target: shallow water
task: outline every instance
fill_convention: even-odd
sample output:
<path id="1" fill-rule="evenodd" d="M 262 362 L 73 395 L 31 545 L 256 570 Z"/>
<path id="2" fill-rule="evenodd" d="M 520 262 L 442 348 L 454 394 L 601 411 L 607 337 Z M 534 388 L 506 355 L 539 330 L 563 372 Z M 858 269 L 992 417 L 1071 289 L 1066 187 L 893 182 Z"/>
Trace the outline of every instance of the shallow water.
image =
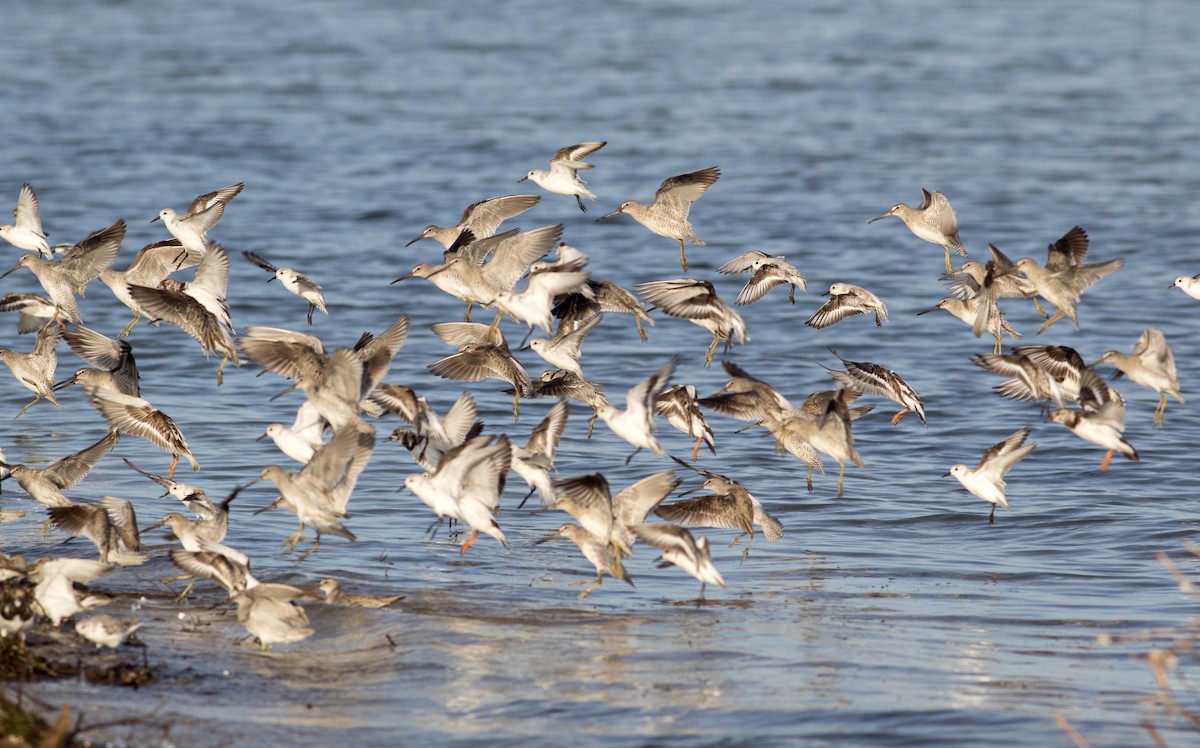
<path id="1" fill-rule="evenodd" d="M 697 583 L 641 548 L 629 566 L 637 588 L 610 581 L 579 604 L 573 583 L 591 568 L 568 542 L 531 545 L 564 517 L 516 509 L 521 487 L 509 486 L 501 517 L 510 549 L 483 538 L 463 558 L 444 533 L 427 540 L 428 510 L 399 486 L 414 467 L 396 445 L 381 442 L 350 504 L 356 544 L 331 539 L 303 563 L 279 556 L 277 543 L 295 528 L 291 514 L 251 515 L 274 497 L 261 485 L 235 500 L 229 543 L 251 554 L 259 578 L 309 585 L 330 574 L 361 591 L 409 595 L 386 612 L 309 606 L 317 635 L 267 654 L 234 645 L 244 633 L 222 595 L 204 585 L 180 608 L 159 579 L 173 573 L 162 534 L 146 537 L 153 560 L 95 585 L 134 596 L 158 683 L 134 693 L 72 683 L 39 684 L 40 697 L 85 708 L 90 721 L 147 714 L 148 727 L 116 729 L 109 738 L 185 745 L 250 744 L 529 744 L 577 734 L 598 745 L 959 745 L 1068 744 L 1053 718 L 1061 713 L 1095 746 L 1148 743 L 1139 722 L 1155 715 L 1155 684 L 1139 655 L 1153 643 L 1098 646 L 1097 637 L 1181 624 L 1195 611 L 1153 556 L 1195 535 L 1191 441 L 1200 431 L 1193 405 L 1169 404 L 1162 433 L 1149 425 L 1156 394 L 1118 381 L 1128 404 L 1126 435 L 1143 457 L 1099 473 L 1100 453 L 1025 405 L 998 398 L 969 355 L 991 348 L 946 314 L 914 316 L 944 296 L 941 253 L 892 219 L 866 224 L 896 202 L 916 203 L 922 185 L 950 196 L 972 257 L 992 241 L 1013 257 L 1033 256 L 1076 223 L 1089 230 L 1094 261 L 1124 256 L 1126 268 L 1089 290 L 1079 308 L 1081 331 L 1061 322 L 1036 341 L 1074 346 L 1091 362 L 1107 349 L 1128 350 L 1145 326 L 1159 326 L 1173 346 L 1186 397 L 1200 348 L 1196 303 L 1167 284 L 1193 273 L 1200 181 L 1194 166 L 1200 120 L 1194 89 L 1198 16 L 1187 2 L 1101 2 L 1070 10 L 1048 4 L 843 3 L 615 2 L 593 7 L 541 3 L 215 2 L 182 6 L 23 4 L 7 12 L 0 196 L 33 182 L 52 241 L 74 241 L 122 216 L 130 225 L 119 268 L 144 244 L 165 237 L 156 212 L 237 180 L 247 184 L 212 234 L 231 250 L 230 303 L 235 324 L 303 328 L 304 307 L 236 254 L 246 248 L 321 281 L 331 311 L 311 328 L 332 349 L 409 314 L 413 331 L 387 379 L 423 391 L 440 411 L 469 389 L 490 429 L 523 441 L 552 402 L 526 402 L 515 425 L 501 384 L 443 382 L 424 367 L 450 352 L 427 327 L 461 314 L 461 305 L 422 281 L 388 282 L 440 253 L 432 241 L 402 247 L 428 223 L 449 224 L 475 199 L 537 189 L 515 181 L 567 143 L 608 139 L 586 180 L 600 199 L 583 215 L 568 197 L 550 195 L 513 225 L 565 224 L 564 239 L 591 255 L 593 274 L 625 285 L 679 275 L 675 246 L 624 218 L 593 222 L 625 199 L 649 200 L 661 179 L 717 163 L 723 178 L 695 205 L 693 224 L 708 246 L 688 248 L 692 271 L 732 300 L 743 280 L 712 272 L 727 259 L 755 247 L 787 256 L 810 280 L 792 307 L 780 288 L 743 312 L 753 340 L 727 356 L 795 400 L 827 386 L 828 348 L 899 371 L 925 398 L 929 427 L 910 416 L 893 429 L 889 402 L 854 428 L 867 470 L 849 469 L 842 500 L 828 476 L 807 493 L 800 462 L 774 455 L 770 440 L 714 414 L 718 453 L 699 462 L 744 482 L 786 526 L 780 542 L 757 541 L 744 565 L 728 531 L 706 530 L 727 586 L 696 607 Z M 179 422 L 204 470 L 195 478 L 218 497 L 282 458 L 256 438 L 270 421 L 290 422 L 298 397 L 267 401 L 284 384 L 253 366 L 228 370 L 222 388 L 190 337 L 141 324 L 130 337 L 143 374 L 143 395 Z M 658 314 L 647 344 L 637 344 L 632 321 L 612 314 L 586 341 L 584 367 L 614 398 L 678 353 L 677 381 L 715 392 L 725 373 L 702 368 L 705 331 Z M 76 391 L 56 410 L 41 403 L 7 429 L 0 443 L 12 461 L 43 465 L 95 441 L 105 425 Z M 988 526 L 987 506 L 941 475 L 1026 424 L 1040 446 L 1009 477 L 1010 509 Z M 585 440 L 584 408 L 575 404 L 557 463 L 561 476 L 603 471 L 617 488 L 671 465 L 644 453 L 625 466 L 628 448 L 601 425 Z M 109 493 L 133 500 L 144 526 L 176 508 L 116 457 L 162 473 L 167 457 L 128 437 L 71 494 L 89 500 Z M 831 281 L 865 284 L 887 301 L 892 320 L 879 329 L 860 316 L 819 332 L 803 325 Z M 0 528 L 4 551 L 91 555 L 85 544 L 41 537 L 39 507 L 9 483 L 2 502 L 31 516 Z M 114 334 L 127 312 L 98 284 L 81 303 L 89 326 Z M 1030 304 L 1007 302 L 1008 319 L 1031 339 L 1038 323 Z M 27 392 L 4 374 L 2 411 L 27 403 Z M 0 282 L 0 292 L 39 290 L 24 269 Z M 688 439 L 661 423 L 664 446 L 683 457 Z M 1193 733 L 1160 719 L 1172 744 L 1185 745 Z M 29 348 L 3 319 L 3 345 Z M 59 374 L 78 366 L 64 345 Z"/>

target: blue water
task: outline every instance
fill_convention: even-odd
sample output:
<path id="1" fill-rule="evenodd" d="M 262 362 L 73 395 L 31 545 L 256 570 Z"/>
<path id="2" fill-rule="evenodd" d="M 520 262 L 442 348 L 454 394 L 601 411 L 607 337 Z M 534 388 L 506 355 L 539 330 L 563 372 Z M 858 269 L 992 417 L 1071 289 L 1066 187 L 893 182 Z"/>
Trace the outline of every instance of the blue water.
<path id="1" fill-rule="evenodd" d="M 229 542 L 251 554 L 259 578 L 307 585 L 332 574 L 357 590 L 408 594 L 392 611 L 309 607 L 317 635 L 267 654 L 234 645 L 244 634 L 222 593 L 203 585 L 180 607 L 159 579 L 172 573 L 165 536 L 148 534 L 149 565 L 118 571 L 95 587 L 125 594 L 114 613 L 139 616 L 158 682 L 137 692 L 67 683 L 37 685 L 40 698 L 81 708 L 92 723 L 141 714 L 147 725 L 110 729 L 108 740 L 187 745 L 530 744 L 581 740 L 594 745 L 1068 745 L 1054 718 L 1061 714 L 1095 746 L 1148 744 L 1144 720 L 1183 746 L 1196 732 L 1167 715 L 1142 655 L 1168 638 L 1100 645 L 1096 639 L 1185 624 L 1195 608 L 1153 556 L 1160 549 L 1179 559 L 1196 526 L 1192 447 L 1200 433 L 1194 405 L 1169 404 L 1163 432 L 1150 427 L 1156 394 L 1119 380 L 1128 407 L 1126 436 L 1143 457 L 1099 473 L 1101 450 L 1042 420 L 1038 408 L 1001 399 L 968 357 L 991 346 L 945 314 L 914 316 L 943 297 L 941 250 L 914 237 L 896 220 L 866 221 L 929 187 L 950 196 L 973 258 L 993 242 L 1011 255 L 1044 259 L 1043 248 L 1076 223 L 1089 231 L 1094 261 L 1124 256 L 1125 268 L 1086 292 L 1079 332 L 1062 321 L 1040 337 L 1031 304 L 1007 302 L 1008 319 L 1032 341 L 1075 346 L 1089 362 L 1110 348 L 1127 351 L 1146 326 L 1160 327 L 1173 347 L 1187 398 L 1200 349 L 1196 303 L 1167 285 L 1199 270 L 1193 247 L 1199 225 L 1197 54 L 1200 15 L 1184 0 L 1085 3 L 789 2 L 425 3 L 209 2 L 200 4 L 26 2 L 6 9 L 1 50 L 0 197 L 33 183 L 52 242 L 74 241 L 120 217 L 130 224 L 119 268 L 144 244 L 166 237 L 156 213 L 238 180 L 247 185 L 211 235 L 232 251 L 229 300 L 235 324 L 304 328 L 304 307 L 237 254 L 246 248 L 322 282 L 331 313 L 310 328 L 332 349 L 409 314 L 414 329 L 387 379 L 415 387 L 442 411 L 465 389 L 475 394 L 489 429 L 523 441 L 552 402 L 526 402 L 515 424 L 501 383 L 462 384 L 433 378 L 425 365 L 451 352 L 427 328 L 461 314 L 461 304 L 421 281 L 388 282 L 441 252 L 431 240 L 402 247 L 428 223 L 451 224 L 469 202 L 528 189 L 515 181 L 568 143 L 607 139 L 586 179 L 599 198 L 584 215 L 569 197 L 548 195 L 513 225 L 565 224 L 564 239 L 591 255 L 593 275 L 625 285 L 680 275 L 675 245 L 624 218 L 594 222 L 625 199 L 649 200 L 663 178 L 716 164 L 723 177 L 693 208 L 693 225 L 708 245 L 687 250 L 692 270 L 731 301 L 743 281 L 713 269 L 750 248 L 785 255 L 808 277 L 811 291 L 789 306 L 781 289 L 743 311 L 752 340 L 728 357 L 795 400 L 827 386 L 828 348 L 899 371 L 924 397 L 929 423 L 888 424 L 889 402 L 854 427 L 866 470 L 849 468 L 841 500 L 830 477 L 805 491 L 802 465 L 732 420 L 710 415 L 720 456 L 699 462 L 744 482 L 786 526 L 782 541 L 758 540 L 744 565 L 728 531 L 705 530 L 728 589 L 710 589 L 708 606 L 692 606 L 699 585 L 643 548 L 628 564 L 637 588 L 610 582 L 580 603 L 571 584 L 592 570 L 570 543 L 531 545 L 564 516 L 515 509 L 523 490 L 510 486 L 500 519 L 512 547 L 480 539 L 463 558 L 446 536 L 423 537 L 432 515 L 413 495 L 395 491 L 415 468 L 398 446 L 381 442 L 350 503 L 355 544 L 333 539 L 300 564 L 278 552 L 295 519 L 279 511 L 253 516 L 275 496 L 264 483 L 236 499 Z M 218 497 L 283 457 L 256 438 L 270 421 L 290 422 L 299 396 L 268 400 L 284 383 L 248 364 L 215 386 L 215 366 L 182 331 L 139 324 L 130 338 L 143 373 L 143 395 L 178 421 L 203 469 L 195 479 Z M 677 379 L 710 394 L 726 377 L 701 365 L 706 332 L 658 313 L 647 344 L 638 344 L 631 320 L 612 314 L 586 341 L 584 367 L 614 398 L 678 353 Z M 11 461 L 43 465 L 95 441 L 105 425 L 77 391 L 57 410 L 40 403 L 0 435 Z M 1026 424 L 1040 446 L 1008 476 L 1011 508 L 988 526 L 987 506 L 941 475 Z M 560 476 L 603 471 L 615 488 L 672 465 L 643 453 L 625 466 L 628 447 L 599 424 L 590 442 L 582 432 L 587 409 L 575 405 L 557 463 Z M 71 494 L 86 500 L 112 494 L 133 500 L 144 526 L 176 508 L 117 456 L 162 473 L 166 455 L 128 437 Z M 887 302 L 892 320 L 880 329 L 861 316 L 820 331 L 802 325 L 834 280 L 867 285 Z M 87 544 L 42 538 L 40 507 L 8 483 L 2 504 L 31 514 L 0 529 L 4 551 L 91 556 Z M 114 335 L 128 313 L 97 283 L 81 303 L 89 326 Z M 19 410 L 28 392 L 0 371 L 0 412 Z M 24 269 L 0 282 L 0 292 L 40 290 Z M 2 345 L 25 351 L 33 343 L 3 319 Z M 660 423 L 663 445 L 684 457 L 688 439 Z M 60 375 L 78 365 L 62 345 Z"/>

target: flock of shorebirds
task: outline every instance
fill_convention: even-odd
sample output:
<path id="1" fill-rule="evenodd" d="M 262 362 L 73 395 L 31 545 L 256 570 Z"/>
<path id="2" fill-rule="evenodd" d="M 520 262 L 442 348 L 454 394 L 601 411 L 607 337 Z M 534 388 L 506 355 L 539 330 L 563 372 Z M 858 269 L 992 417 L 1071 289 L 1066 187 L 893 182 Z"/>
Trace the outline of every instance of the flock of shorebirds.
<path id="1" fill-rule="evenodd" d="M 686 527 L 728 528 L 748 537 L 743 562 L 758 527 L 769 541 L 783 537 L 783 525 L 738 480 L 693 466 L 701 446 L 717 451 L 705 411 L 737 419 L 773 435 L 777 449 L 806 463 L 808 490 L 824 456 L 838 463 L 837 495 L 841 497 L 846 463 L 865 467 L 852 438 L 852 423 L 875 407 L 854 402 L 867 394 L 897 402 L 893 426 L 909 411 L 926 421 L 922 397 L 896 372 L 870 361 L 851 361 L 830 350 L 842 368 L 830 368 L 832 386 L 794 405 L 774 387 L 730 362 L 723 363 L 731 378 L 721 390 L 702 398 L 692 384 L 672 384 L 679 359 L 673 358 L 629 389 L 621 409 L 583 372 L 585 338 L 611 314 L 631 314 L 643 341 L 654 310 L 697 324 L 713 335 L 703 360 L 710 367 L 718 344 L 746 343 L 748 328 L 735 307 L 757 302 L 778 286 L 808 291 L 804 275 L 784 258 L 753 250 L 722 264 L 716 272 L 750 276 L 731 307 L 707 280 L 687 276 L 686 243 L 703 244 L 689 223 L 690 208 L 721 176 L 716 166 L 664 179 L 650 204 L 628 200 L 598 221 L 626 214 L 654 233 L 677 241 L 683 276 L 637 284 L 633 292 L 589 274 L 587 255 L 562 241 L 563 225 L 499 232 L 499 225 L 539 203 L 539 194 L 506 195 L 472 203 L 454 226 L 428 225 L 411 243 L 433 238 L 444 250 L 439 262 L 419 263 L 396 282 L 417 278 L 467 303 L 463 321 L 437 323 L 431 331 L 458 351 L 427 366 L 438 377 L 461 381 L 500 380 L 508 384 L 515 419 L 522 399 L 558 399 L 522 445 L 505 434 L 485 434 L 469 391 L 440 415 L 411 387 L 383 382 L 409 331 L 408 317 L 330 352 L 316 336 L 287 328 L 246 327 L 236 339 L 226 295 L 230 256 L 208 236 L 243 185 L 239 183 L 198 197 L 182 212 L 164 208 L 157 218 L 172 237 L 144 247 L 125 270 L 112 270 L 126 232 L 121 220 L 73 245 L 49 245 L 33 187 L 22 185 L 12 225 L 0 226 L 0 238 L 27 252 L 6 275 L 27 267 L 46 294 L 10 293 L 0 302 L 0 310 L 19 312 L 18 331 L 36 335 L 31 352 L 0 349 L 0 359 L 35 398 L 16 415 L 76 384 L 111 427 L 97 443 L 44 467 L 0 462 L 0 469 L 49 511 L 45 527 L 92 540 L 100 559 L 0 556 L 0 634 L 16 635 L 40 617 L 57 626 L 107 599 L 85 586 L 120 565 L 145 563 L 133 505 L 113 496 L 85 503 L 65 495 L 125 434 L 146 439 L 172 456 L 165 476 L 128 466 L 158 484 L 191 513 L 169 512 L 153 527 L 168 527 L 179 542 L 169 556 L 189 580 L 212 580 L 227 590 L 242 623 L 261 646 L 298 641 L 314 633 L 300 601 L 319 597 L 314 590 L 256 580 L 247 555 L 224 544 L 232 500 L 258 481 L 270 481 L 279 497 L 262 510 L 283 507 L 296 515 L 300 527 L 284 542 L 291 553 L 309 528 L 316 534 L 305 558 L 328 536 L 356 539 L 346 522 L 350 497 L 377 444 L 370 420 L 394 416 L 407 423 L 386 437 L 404 447 L 420 468 L 403 482 L 437 517 L 463 527 L 462 554 L 483 534 L 508 544 L 496 516 L 511 471 L 549 508 L 573 518 L 537 543 L 566 537 L 596 570 L 581 598 L 600 586 L 605 575 L 633 584 L 624 562 L 638 540 L 660 549 L 662 565 L 674 564 L 706 585 L 725 585 L 710 556 L 708 540 Z M 873 221 L 895 216 L 919 238 L 944 248 L 949 294 L 927 312 L 946 310 L 995 343 L 972 360 L 1004 380 L 994 387 L 1004 397 L 1040 403 L 1046 417 L 1105 450 L 1102 471 L 1115 451 L 1136 462 L 1138 452 L 1123 438 L 1125 403 L 1095 370 L 1103 363 L 1161 395 L 1153 423 L 1160 428 L 1168 394 L 1182 402 L 1171 351 L 1160 331 L 1147 328 L 1128 355 L 1112 349 L 1091 365 L 1067 346 L 1021 345 L 1004 354 L 1001 336 L 1019 337 L 998 306 L 1000 299 L 1029 298 L 1046 319 L 1038 333 L 1067 316 L 1078 327 L 1076 309 L 1084 290 L 1122 266 L 1121 258 L 1088 264 L 1088 236 L 1076 226 L 1049 247 L 1045 265 L 1027 256 L 1014 262 L 993 245 L 986 260 L 951 267 L 950 251 L 966 256 L 950 202 L 941 193 L 924 190 L 918 207 L 899 203 Z M 180 458 L 200 468 L 176 422 L 145 400 L 128 335 L 140 319 L 176 326 L 198 341 L 206 356 L 219 356 L 218 386 L 226 364 L 252 361 L 304 394 L 293 424 L 271 424 L 264 432 L 295 465 L 271 465 L 217 503 L 201 487 L 174 480 Z M 601 472 L 558 478 L 553 461 L 568 420 L 570 398 L 592 408 L 587 437 L 598 419 L 634 449 L 668 457 L 655 435 L 656 414 L 694 441 L 690 462 L 671 457 L 675 464 L 614 492 Z M 986 451 L 977 465 L 956 464 L 947 472 L 981 500 L 1007 508 L 1004 476 L 1035 447 L 1023 427 Z M 533 169 L 524 177 L 549 193 L 575 197 L 579 210 L 596 197 L 580 177 L 604 141 L 562 147 L 545 170 Z M 889 319 L 884 301 L 866 288 L 837 281 L 806 324 L 822 329 L 856 315 L 873 315 L 876 326 Z M 85 326 L 76 298 L 98 277 L 135 316 L 114 338 Z M 304 274 L 247 251 L 244 257 L 309 305 L 306 317 L 328 312 L 320 285 Z M 138 623 L 93 614 L 76 622 L 76 631 L 100 645 L 117 646 Z M 533 378 L 500 331 L 506 316 L 529 330 L 516 352 L 531 350 L 551 366 Z M 400 599 L 344 593 L 335 579 L 319 584 L 326 603 L 382 606 Z M 61 338 L 88 365 L 57 381 L 57 348 Z M 663 503 L 682 483 L 678 468 L 698 475 L 697 496 Z M 496 310 L 490 324 L 470 321 L 474 305 Z M 1200 275 L 1173 283 L 1200 299 Z M 0 521 L 16 521 L 25 513 L 3 510 Z M 171 277 L 191 267 L 190 281 Z"/>

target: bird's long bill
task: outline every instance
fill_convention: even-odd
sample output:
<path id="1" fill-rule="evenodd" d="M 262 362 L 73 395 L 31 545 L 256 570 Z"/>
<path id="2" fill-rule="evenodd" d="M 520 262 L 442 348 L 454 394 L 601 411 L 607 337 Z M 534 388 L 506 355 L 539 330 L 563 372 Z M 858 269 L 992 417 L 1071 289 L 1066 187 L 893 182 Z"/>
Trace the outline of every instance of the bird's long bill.
<path id="1" fill-rule="evenodd" d="M 414 277 L 413 273 L 410 272 L 392 281 L 389 285 L 393 285 L 409 278 Z"/>
<path id="2" fill-rule="evenodd" d="M 273 401 L 292 391 L 296 389 L 297 384 L 292 384 L 287 387 L 274 395 L 270 399 L 270 401 Z"/>
<path id="3" fill-rule="evenodd" d="M 518 180 L 517 181 L 518 184 L 524 182 L 528 180 L 528 176 L 525 176 Z"/>
<path id="4" fill-rule="evenodd" d="M 602 221 L 609 218 L 622 213 L 621 207 L 611 212 L 596 219 L 597 222 Z"/>
<path id="5" fill-rule="evenodd" d="M 277 279 L 276 278 L 273 274 L 272 276 L 268 278 L 266 282 L 268 283 L 273 281 Z"/>
<path id="6" fill-rule="evenodd" d="M 21 263 L 19 262 L 8 270 L 1 274 L 0 273 L 0 278 L 4 278 L 11 274 L 17 270 L 21 267 Z"/>
<path id="7" fill-rule="evenodd" d="M 278 507 L 283 497 L 279 497 L 274 501 L 272 503 L 253 512 L 255 516 L 270 510 Z"/>
<path id="8" fill-rule="evenodd" d="M 918 312 L 917 315 L 918 316 L 926 314 L 940 310 L 942 308 L 939 306 L 935 306 Z"/>
<path id="9" fill-rule="evenodd" d="M 77 382 L 76 376 L 73 376 L 56 383 L 52 385 L 52 391 L 58 391 L 67 387 Z"/>
<path id="10" fill-rule="evenodd" d="M 420 240 L 424 238 L 424 233 L 411 240 L 403 246 L 407 247 Z"/>
<path id="11" fill-rule="evenodd" d="M 1172 287 L 1173 288 L 1177 285 L 1174 283 L 1165 288 L 1169 291 Z"/>
<path id="12" fill-rule="evenodd" d="M 871 219 L 867 223 L 871 223 L 891 216 L 892 214 L 889 212 Z"/>
<path id="13" fill-rule="evenodd" d="M 159 522 L 145 528 L 140 531 L 142 533 L 147 533 L 165 526 L 165 522 Z"/>
<path id="14" fill-rule="evenodd" d="M 539 539 L 534 541 L 534 545 L 542 544 L 558 537 L 562 534 L 560 530 L 555 530 L 555 531 Z"/>
<path id="15" fill-rule="evenodd" d="M 161 219 L 161 215 L 158 215 L 153 218 L 150 222 L 151 223 L 159 221 Z"/>

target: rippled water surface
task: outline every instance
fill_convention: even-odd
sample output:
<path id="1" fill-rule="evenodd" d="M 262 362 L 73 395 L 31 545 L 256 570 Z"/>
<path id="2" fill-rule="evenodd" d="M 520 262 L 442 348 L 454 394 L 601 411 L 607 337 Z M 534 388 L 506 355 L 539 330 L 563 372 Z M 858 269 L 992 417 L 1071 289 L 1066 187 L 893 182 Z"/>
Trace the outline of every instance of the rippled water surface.
<path id="1" fill-rule="evenodd" d="M 252 554 L 259 578 L 307 585 L 329 575 L 360 591 L 408 594 L 390 611 L 309 606 L 316 636 L 266 653 L 235 645 L 244 634 L 223 594 L 203 584 L 182 607 L 171 602 L 167 538 L 149 533 L 150 564 L 118 571 L 95 586 L 136 596 L 157 683 L 135 692 L 60 682 L 35 687 L 42 698 L 83 708 L 92 722 L 146 714 L 148 727 L 114 729 L 110 738 L 189 745 L 517 744 L 561 742 L 568 734 L 598 745 L 1067 745 L 1053 718 L 1062 714 L 1094 745 L 1148 744 L 1141 720 L 1156 718 L 1154 681 L 1139 656 L 1157 641 L 1100 647 L 1096 637 L 1181 624 L 1195 611 L 1153 556 L 1160 549 L 1177 555 L 1196 527 L 1193 445 L 1200 434 L 1194 405 L 1169 404 L 1163 432 L 1150 427 L 1156 394 L 1122 380 L 1128 437 L 1143 457 L 1099 473 L 1101 450 L 1042 420 L 1037 407 L 1000 399 L 969 355 L 991 348 L 947 314 L 915 316 L 943 296 L 941 249 L 915 238 L 896 220 L 866 221 L 930 187 L 951 197 L 972 257 L 992 242 L 1012 255 L 1044 259 L 1043 248 L 1076 223 L 1090 232 L 1093 260 L 1125 257 L 1125 269 L 1089 290 L 1079 308 L 1081 331 L 1059 322 L 1036 341 L 1074 346 L 1091 362 L 1109 347 L 1126 352 L 1147 325 L 1161 328 L 1174 348 L 1185 396 L 1191 398 L 1200 348 L 1196 303 L 1167 285 L 1197 268 L 1199 108 L 1195 81 L 1200 15 L 1184 0 L 1088 3 L 792 2 L 426 3 L 214 2 L 17 3 L 5 12 L 0 199 L 12 200 L 24 180 L 36 185 L 51 241 L 74 241 L 120 217 L 130 225 L 118 267 L 165 232 L 152 216 L 233 181 L 247 184 L 212 234 L 233 256 L 229 298 L 235 324 L 304 328 L 304 306 L 236 255 L 247 248 L 323 282 L 331 313 L 311 328 L 332 349 L 409 314 L 413 331 L 387 379 L 415 387 L 442 411 L 465 389 L 475 394 L 488 429 L 523 441 L 552 401 L 526 401 L 515 424 L 502 384 L 440 381 L 424 367 L 449 352 L 428 325 L 458 318 L 462 305 L 423 281 L 388 282 L 441 252 L 431 240 L 404 247 L 428 223 L 451 224 L 469 202 L 529 188 L 515 181 L 567 143 L 607 139 L 586 179 L 600 199 L 582 214 L 568 197 L 548 195 L 515 225 L 564 224 L 564 239 L 591 255 L 593 275 L 630 285 L 679 275 L 675 245 L 624 218 L 594 222 L 625 199 L 649 200 L 664 177 L 718 164 L 723 178 L 695 206 L 692 223 L 708 245 L 688 248 L 692 275 L 711 280 L 730 301 L 742 283 L 713 269 L 750 248 L 786 255 L 810 280 L 792 307 L 781 289 L 743 311 L 752 340 L 727 356 L 795 400 L 828 386 L 829 348 L 900 371 L 925 398 L 929 427 L 911 416 L 892 428 L 889 402 L 854 427 L 866 470 L 850 468 L 841 500 L 830 476 L 806 492 L 802 463 L 775 455 L 770 440 L 712 414 L 719 454 L 699 462 L 744 482 L 785 525 L 787 536 L 772 544 L 759 537 L 744 565 L 728 531 L 705 530 L 727 585 L 696 607 L 697 583 L 641 547 L 628 565 L 637 588 L 611 582 L 579 603 L 573 586 L 591 567 L 568 542 L 532 545 L 564 516 L 515 508 L 524 492 L 511 484 L 503 501 L 507 551 L 484 537 L 464 557 L 444 533 L 425 538 L 430 512 L 400 485 L 415 468 L 399 446 L 381 442 L 349 505 L 357 543 L 331 539 L 302 563 L 278 554 L 295 518 L 281 511 L 252 515 L 274 497 L 264 483 L 237 498 L 228 542 Z M 204 469 L 195 478 L 218 497 L 284 457 L 256 438 L 271 421 L 291 421 L 299 395 L 268 400 L 284 383 L 252 366 L 228 370 L 221 388 L 195 343 L 178 329 L 141 324 L 130 337 L 143 374 L 143 395 L 177 420 Z M 713 393 L 726 377 L 701 365 L 707 332 L 661 314 L 642 345 L 629 319 L 611 315 L 586 341 L 584 367 L 614 398 L 678 353 L 677 380 Z M 0 434 L 11 461 L 43 465 L 94 442 L 105 426 L 78 391 L 64 394 L 61 412 L 40 403 Z M 617 488 L 672 464 L 629 449 L 601 424 L 585 439 L 586 408 L 575 405 L 556 465 L 564 477 L 602 470 Z M 941 475 L 1026 424 L 1040 446 L 1009 475 L 1010 509 L 988 526 L 987 506 Z M 144 526 L 175 507 L 117 457 L 163 472 L 166 455 L 128 437 L 71 494 L 89 500 L 108 493 L 133 500 Z M 887 301 L 892 320 L 879 329 L 861 316 L 818 331 L 803 324 L 834 280 L 866 285 Z M 31 514 L 0 529 L 4 551 L 91 556 L 90 546 L 41 536 L 41 508 L 8 482 L 2 504 Z M 113 335 L 127 313 L 98 283 L 81 303 L 89 325 Z M 1006 303 L 1010 321 L 1032 341 L 1038 321 L 1029 303 Z M 17 412 L 28 393 L 3 372 L 0 411 Z M 0 281 L 0 292 L 40 290 L 25 269 Z M 3 345 L 24 351 L 33 343 L 3 319 Z M 685 457 L 689 440 L 661 423 L 668 451 Z M 1183 725 L 1157 720 L 1175 746 L 1195 737 Z M 62 345 L 60 374 L 79 365 Z"/>

